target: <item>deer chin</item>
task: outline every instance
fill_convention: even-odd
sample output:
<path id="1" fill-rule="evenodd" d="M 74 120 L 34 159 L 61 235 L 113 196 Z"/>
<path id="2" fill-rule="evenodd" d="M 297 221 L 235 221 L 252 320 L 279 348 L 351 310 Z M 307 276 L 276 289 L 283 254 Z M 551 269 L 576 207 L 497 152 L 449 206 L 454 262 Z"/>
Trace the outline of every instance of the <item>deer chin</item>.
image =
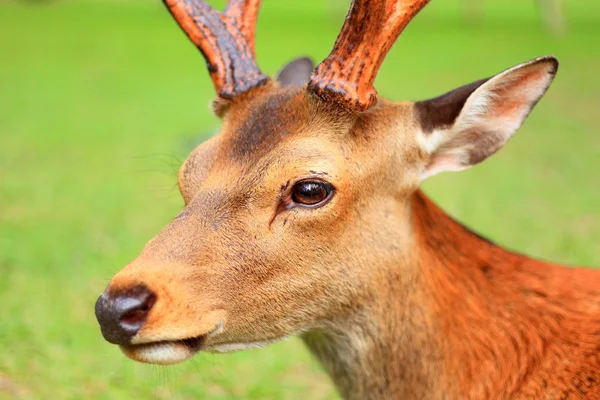
<path id="1" fill-rule="evenodd" d="M 228 353 L 251 349 L 266 347 L 274 343 L 286 340 L 292 337 L 301 335 L 310 330 L 309 328 L 304 328 L 302 329 L 298 329 L 291 332 L 282 334 L 282 335 L 260 340 L 241 341 L 213 342 L 209 342 L 203 349 L 203 351 L 214 353 Z"/>
<path id="2" fill-rule="evenodd" d="M 257 341 L 247 342 L 236 342 L 217 344 L 207 346 L 204 351 L 212 353 L 228 353 L 240 351 L 250 349 L 257 348 L 261 348 L 288 338 L 290 336 L 283 336 L 285 337 Z"/>

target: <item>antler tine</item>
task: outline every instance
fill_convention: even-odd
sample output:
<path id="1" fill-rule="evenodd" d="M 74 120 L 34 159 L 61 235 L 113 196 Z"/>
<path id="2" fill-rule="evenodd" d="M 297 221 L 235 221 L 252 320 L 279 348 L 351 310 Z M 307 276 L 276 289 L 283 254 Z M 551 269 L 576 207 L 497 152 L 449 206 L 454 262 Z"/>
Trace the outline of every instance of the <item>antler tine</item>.
<path id="1" fill-rule="evenodd" d="M 260 8 L 261 0 L 229 0 L 224 13 L 228 16 L 233 19 L 241 32 L 244 35 L 250 46 L 253 56 L 255 56 L 255 31 L 258 14 Z"/>
<path id="2" fill-rule="evenodd" d="M 221 13 L 215 10 L 202 0 L 164 0 L 167 7 L 180 26 L 205 57 L 212 80 L 219 97 L 226 99 L 230 99 L 248 91 L 267 82 L 269 78 L 261 73 L 254 56 L 254 28 L 261 0 L 233 0 L 229 2 L 225 12 Z"/>
<path id="3" fill-rule="evenodd" d="M 340 103 L 352 111 L 364 111 L 377 103 L 377 90 L 372 86 L 381 64 L 387 53 L 399 35 L 417 13 L 427 4 L 430 0 L 353 0 L 350 10 L 332 51 L 328 57 L 319 65 L 309 81 L 308 89 L 326 101 L 334 101 Z"/>

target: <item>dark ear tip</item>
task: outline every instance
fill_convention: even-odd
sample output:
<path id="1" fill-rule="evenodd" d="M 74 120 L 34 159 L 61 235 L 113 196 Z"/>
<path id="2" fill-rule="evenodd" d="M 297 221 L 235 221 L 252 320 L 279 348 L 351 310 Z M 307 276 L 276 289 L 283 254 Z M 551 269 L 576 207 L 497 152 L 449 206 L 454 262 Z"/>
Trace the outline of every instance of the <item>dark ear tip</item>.
<path id="1" fill-rule="evenodd" d="M 559 63 L 558 59 L 553 56 L 550 56 L 550 59 L 553 65 L 553 74 L 556 74 L 559 68 L 560 63 Z"/>
<path id="2" fill-rule="evenodd" d="M 284 86 L 301 86 L 305 84 L 314 70 L 314 64 L 311 58 L 305 56 L 294 59 L 284 66 L 277 76 L 277 80 Z"/>
<path id="3" fill-rule="evenodd" d="M 547 55 L 539 58 L 535 60 L 535 62 L 544 63 L 550 64 L 550 68 L 548 72 L 552 75 L 556 75 L 557 72 L 559 67 L 559 62 L 557 58 L 551 55 Z"/>
<path id="4" fill-rule="evenodd" d="M 303 56 L 296 59 L 296 61 L 298 61 L 304 63 L 309 64 L 314 66 L 314 62 L 313 62 L 312 58 L 311 58 L 307 56 Z"/>
<path id="5" fill-rule="evenodd" d="M 313 59 L 308 56 L 304 56 L 302 57 L 298 57 L 289 64 L 293 63 L 297 65 L 302 65 L 302 68 L 312 73 L 315 69 L 315 65 Z"/>

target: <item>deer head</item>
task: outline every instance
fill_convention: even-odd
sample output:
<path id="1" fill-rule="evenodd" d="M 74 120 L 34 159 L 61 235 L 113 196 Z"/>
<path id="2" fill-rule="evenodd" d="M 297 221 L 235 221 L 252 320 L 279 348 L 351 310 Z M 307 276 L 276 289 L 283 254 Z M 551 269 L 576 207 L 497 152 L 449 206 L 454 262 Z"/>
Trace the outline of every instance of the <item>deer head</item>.
<path id="1" fill-rule="evenodd" d="M 538 58 L 428 101 L 410 102 L 379 101 L 373 83 L 381 63 L 399 34 L 429 0 L 354 0 L 331 54 L 312 73 L 312 64 L 305 58 L 292 63 L 273 81 L 261 73 L 254 58 L 254 28 L 260 0 L 231 0 L 221 14 L 200 0 L 164 0 L 168 8 L 189 38 L 203 53 L 218 96 L 214 104 L 215 113 L 223 119 L 221 133 L 197 147 L 181 167 L 178 180 L 185 207 L 143 250 L 140 255 L 113 278 L 95 306 L 104 338 L 120 346 L 127 356 L 142 362 L 165 364 L 182 361 L 201 350 L 223 352 L 259 346 L 293 335 L 321 329 L 343 332 L 351 324 L 366 323 L 380 305 L 381 272 L 393 268 L 408 276 L 414 273 L 410 260 L 414 252 L 410 200 L 424 179 L 440 172 L 467 169 L 495 153 L 510 139 L 551 83 L 559 64 L 553 57 Z"/>

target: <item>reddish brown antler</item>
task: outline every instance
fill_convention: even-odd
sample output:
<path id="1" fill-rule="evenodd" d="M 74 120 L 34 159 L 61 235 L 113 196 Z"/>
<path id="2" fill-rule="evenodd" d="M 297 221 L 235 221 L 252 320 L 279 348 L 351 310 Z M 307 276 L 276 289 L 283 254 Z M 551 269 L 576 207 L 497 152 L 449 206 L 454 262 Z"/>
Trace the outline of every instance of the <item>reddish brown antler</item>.
<path id="1" fill-rule="evenodd" d="M 335 101 L 354 111 L 363 111 L 377 103 L 377 91 L 372 86 L 380 66 L 387 53 L 399 35 L 415 15 L 427 4 L 430 0 L 354 0 L 338 38 L 330 55 L 319 65 L 309 81 L 308 88 L 317 95 L 327 101 Z"/>
<path id="2" fill-rule="evenodd" d="M 225 10 L 225 14 L 234 20 L 236 25 L 247 41 L 250 47 L 253 57 L 255 57 L 255 29 L 259 11 L 261 0 L 229 0 L 229 1 Z"/>
<path id="3" fill-rule="evenodd" d="M 266 82 L 269 78 L 261 73 L 256 62 L 254 52 L 254 39 L 255 25 L 261 0 L 230 0 L 224 12 L 220 13 L 209 6 L 204 0 L 164 0 L 166 5 L 183 30 L 204 55 L 215 88 L 219 96 L 226 99 L 232 98 Z"/>

